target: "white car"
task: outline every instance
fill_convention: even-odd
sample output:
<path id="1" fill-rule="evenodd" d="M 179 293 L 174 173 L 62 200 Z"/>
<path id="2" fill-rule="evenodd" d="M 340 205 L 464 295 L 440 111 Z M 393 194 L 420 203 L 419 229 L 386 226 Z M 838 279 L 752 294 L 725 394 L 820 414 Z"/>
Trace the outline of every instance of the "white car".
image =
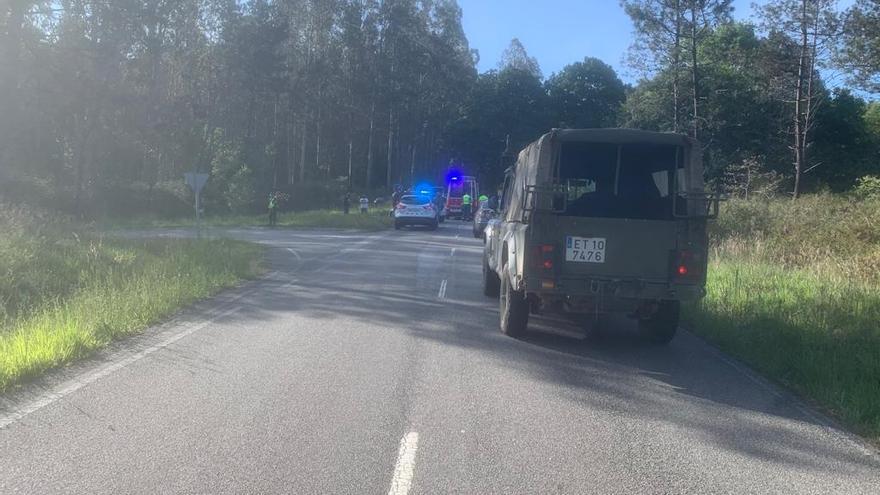
<path id="1" fill-rule="evenodd" d="M 428 226 L 432 231 L 438 228 L 440 213 L 428 196 L 407 195 L 402 197 L 394 210 L 394 225 L 395 229 L 399 229 L 405 226 L 418 225 Z"/>

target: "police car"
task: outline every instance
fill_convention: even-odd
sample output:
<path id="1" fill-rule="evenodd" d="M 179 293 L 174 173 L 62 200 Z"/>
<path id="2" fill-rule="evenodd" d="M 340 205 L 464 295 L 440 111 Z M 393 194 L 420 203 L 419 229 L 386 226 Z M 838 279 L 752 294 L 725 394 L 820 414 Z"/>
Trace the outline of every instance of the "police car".
<path id="1" fill-rule="evenodd" d="M 426 226 L 431 230 L 437 230 L 440 219 L 440 213 L 429 195 L 405 195 L 400 200 L 394 210 L 394 227 L 398 230 L 406 226 L 410 226 L 419 225 Z"/>

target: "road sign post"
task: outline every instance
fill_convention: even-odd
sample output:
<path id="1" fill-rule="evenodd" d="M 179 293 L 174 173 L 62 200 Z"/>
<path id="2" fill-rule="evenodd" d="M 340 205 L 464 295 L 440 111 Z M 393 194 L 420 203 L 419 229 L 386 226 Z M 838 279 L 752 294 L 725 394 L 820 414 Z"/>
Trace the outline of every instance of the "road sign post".
<path id="1" fill-rule="evenodd" d="M 209 174 L 196 172 L 185 173 L 185 179 L 187 184 L 194 193 L 195 199 L 196 220 L 197 232 L 197 237 L 201 238 L 201 209 L 200 198 L 201 192 L 205 185 L 209 177 Z"/>

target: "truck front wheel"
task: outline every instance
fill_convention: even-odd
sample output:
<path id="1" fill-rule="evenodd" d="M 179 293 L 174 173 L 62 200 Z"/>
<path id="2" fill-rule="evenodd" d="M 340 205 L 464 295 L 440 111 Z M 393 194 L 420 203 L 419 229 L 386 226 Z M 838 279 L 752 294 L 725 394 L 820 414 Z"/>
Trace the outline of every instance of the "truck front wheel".
<path id="1" fill-rule="evenodd" d="M 500 303 L 500 326 L 502 333 L 508 336 L 516 338 L 522 336 L 525 332 L 527 327 L 529 316 L 529 308 L 527 300 L 524 293 L 515 289 L 509 275 L 506 264 L 502 272 L 501 280 Z"/>
<path id="2" fill-rule="evenodd" d="M 660 345 L 668 344 L 675 336 L 678 328 L 680 316 L 680 301 L 674 301 L 666 300 L 659 302 L 659 306 L 656 313 L 650 317 L 639 321 L 639 329 L 643 336 L 653 343 Z"/>

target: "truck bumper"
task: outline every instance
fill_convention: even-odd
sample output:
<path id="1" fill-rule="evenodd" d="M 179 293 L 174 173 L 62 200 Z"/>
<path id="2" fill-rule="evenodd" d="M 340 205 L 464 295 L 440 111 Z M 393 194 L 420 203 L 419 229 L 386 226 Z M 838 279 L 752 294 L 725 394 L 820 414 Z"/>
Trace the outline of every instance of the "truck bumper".
<path id="1" fill-rule="evenodd" d="M 627 312 L 635 310 L 643 301 L 662 300 L 692 301 L 701 299 L 706 294 L 703 285 L 687 284 L 676 284 L 664 281 L 584 279 L 579 278 L 553 281 L 554 288 L 549 288 L 548 280 L 534 279 L 526 279 L 526 292 L 533 298 L 539 300 L 544 307 L 561 309 L 567 312 Z"/>

